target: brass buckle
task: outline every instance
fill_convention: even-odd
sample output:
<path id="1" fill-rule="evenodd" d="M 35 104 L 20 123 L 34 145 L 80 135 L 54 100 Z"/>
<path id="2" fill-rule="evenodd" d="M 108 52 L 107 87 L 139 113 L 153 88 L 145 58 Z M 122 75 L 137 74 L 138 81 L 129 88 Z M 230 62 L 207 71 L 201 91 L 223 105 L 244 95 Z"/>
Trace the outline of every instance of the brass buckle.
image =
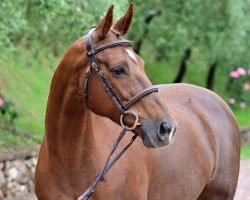
<path id="1" fill-rule="evenodd" d="M 100 70 L 98 73 L 100 74 L 98 75 L 105 75 L 103 71 L 104 70 Z"/>
<path id="2" fill-rule="evenodd" d="M 105 75 L 105 74 L 101 68 L 98 72 L 98 68 L 96 63 L 94 61 L 92 64 L 92 69 L 93 67 L 94 71 L 100 75 Z"/>
<path id="3" fill-rule="evenodd" d="M 126 111 L 125 112 L 125 113 L 120 116 L 120 122 L 122 127 L 130 131 L 135 129 L 137 125 L 141 125 L 139 122 L 139 118 L 137 114 L 138 113 L 133 112 L 135 111 L 128 110 Z M 123 119 L 124 117 L 127 113 L 132 114 L 135 118 L 135 120 L 133 126 L 129 127 L 125 125 L 124 126 Z"/>

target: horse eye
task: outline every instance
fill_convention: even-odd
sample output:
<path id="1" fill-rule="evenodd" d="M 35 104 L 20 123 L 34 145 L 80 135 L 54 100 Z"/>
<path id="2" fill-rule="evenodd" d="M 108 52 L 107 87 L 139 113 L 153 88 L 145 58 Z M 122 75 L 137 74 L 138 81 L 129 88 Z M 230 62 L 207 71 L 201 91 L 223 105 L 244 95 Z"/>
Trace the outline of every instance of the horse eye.
<path id="1" fill-rule="evenodd" d="M 112 75 L 119 76 L 125 74 L 126 72 L 125 68 L 123 66 L 120 66 L 116 67 L 110 71 L 114 74 Z"/>

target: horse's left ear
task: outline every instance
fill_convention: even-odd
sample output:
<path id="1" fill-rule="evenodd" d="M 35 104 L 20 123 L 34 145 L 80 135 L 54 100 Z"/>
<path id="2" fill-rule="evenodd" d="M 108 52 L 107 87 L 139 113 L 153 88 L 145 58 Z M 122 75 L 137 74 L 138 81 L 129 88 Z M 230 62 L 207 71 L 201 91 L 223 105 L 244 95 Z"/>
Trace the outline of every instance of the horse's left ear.
<path id="1" fill-rule="evenodd" d="M 122 34 L 120 35 L 125 35 L 128 31 L 131 25 L 133 17 L 133 3 L 131 3 L 130 6 L 124 16 L 118 21 L 117 22 L 114 26 L 113 29 L 119 32 L 120 33 Z"/>

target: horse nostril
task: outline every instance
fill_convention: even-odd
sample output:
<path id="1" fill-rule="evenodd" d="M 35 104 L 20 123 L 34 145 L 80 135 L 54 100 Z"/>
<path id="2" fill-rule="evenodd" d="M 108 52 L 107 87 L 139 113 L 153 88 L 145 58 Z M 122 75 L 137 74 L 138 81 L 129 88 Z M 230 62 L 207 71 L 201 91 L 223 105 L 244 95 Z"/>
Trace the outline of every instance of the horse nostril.
<path id="1" fill-rule="evenodd" d="M 165 122 L 162 122 L 160 126 L 158 135 L 161 140 L 166 140 L 168 138 L 168 134 L 171 132 L 171 128 L 169 124 Z"/>

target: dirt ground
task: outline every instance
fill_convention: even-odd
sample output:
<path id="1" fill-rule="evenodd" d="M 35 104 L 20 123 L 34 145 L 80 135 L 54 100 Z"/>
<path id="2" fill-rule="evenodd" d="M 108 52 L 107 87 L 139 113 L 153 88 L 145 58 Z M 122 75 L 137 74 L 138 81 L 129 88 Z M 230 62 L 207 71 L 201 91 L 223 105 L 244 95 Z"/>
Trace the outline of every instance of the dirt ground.
<path id="1" fill-rule="evenodd" d="M 236 194 L 234 200 L 250 200 L 250 159 L 243 159 L 245 160 L 241 160 L 241 165 L 239 179 L 238 186 L 236 192 Z M 35 195 L 36 194 L 28 194 L 28 195 L 7 199 L 5 200 L 35 200 L 37 199 Z"/>
<path id="2" fill-rule="evenodd" d="M 234 200 L 250 200 L 250 159 L 244 159 L 240 161 L 242 162 L 241 163 L 240 172 L 238 186 L 236 192 L 236 194 Z"/>

